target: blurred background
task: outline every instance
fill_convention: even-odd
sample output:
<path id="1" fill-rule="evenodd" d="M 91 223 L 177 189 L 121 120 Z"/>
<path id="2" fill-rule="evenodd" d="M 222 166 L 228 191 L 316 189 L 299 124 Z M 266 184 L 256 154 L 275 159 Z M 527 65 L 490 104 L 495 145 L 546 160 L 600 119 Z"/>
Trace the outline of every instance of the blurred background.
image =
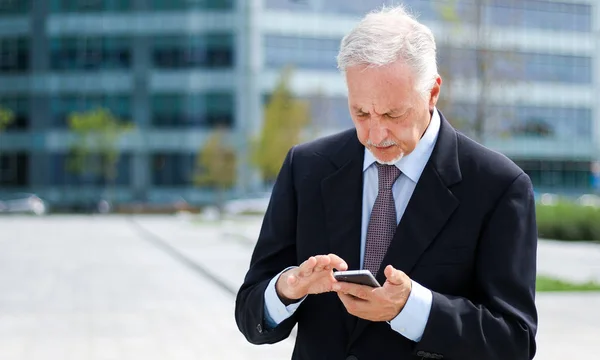
<path id="1" fill-rule="evenodd" d="M 595 99 L 600 86 L 600 0 L 195 0 L 0 0 L 0 216 L 0 231 L 0 335 L 14 334 L 0 341 L 0 358 L 84 359 L 101 358 L 127 359 L 157 356 L 180 358 L 289 358 L 291 343 L 257 349 L 246 344 L 233 323 L 232 295 L 243 278 L 277 172 L 290 146 L 351 127 L 344 82 L 335 65 L 340 40 L 366 12 L 382 6 L 403 3 L 434 31 L 438 46 L 438 66 L 444 82 L 438 107 L 458 130 L 513 159 L 532 179 L 536 194 L 540 239 L 538 283 L 542 316 L 540 360 L 599 352 L 592 335 L 599 333 L 600 229 L 600 103 Z M 201 318 L 212 315 L 228 335 L 225 342 Z M 149 321 L 173 336 L 173 344 L 150 331 Z"/>

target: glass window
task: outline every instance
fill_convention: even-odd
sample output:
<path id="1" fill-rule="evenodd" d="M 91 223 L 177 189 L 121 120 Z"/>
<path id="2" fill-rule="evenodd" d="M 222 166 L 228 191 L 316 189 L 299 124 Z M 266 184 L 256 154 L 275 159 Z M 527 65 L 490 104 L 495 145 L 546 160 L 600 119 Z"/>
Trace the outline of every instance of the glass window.
<path id="1" fill-rule="evenodd" d="M 131 47 L 131 42 L 129 38 L 113 37 L 70 37 L 68 38 L 56 38 L 51 40 L 51 69 L 62 71 L 75 70 L 126 69 L 130 68 L 132 60 Z"/>
<path id="2" fill-rule="evenodd" d="M 317 129 L 340 128 L 347 128 L 353 126 L 352 120 L 348 108 L 348 101 L 346 97 L 336 97 L 312 96 L 305 99 L 309 104 L 313 124 Z"/>
<path id="3" fill-rule="evenodd" d="M 0 0 L 0 15 L 27 14 L 30 8 L 30 4 L 31 0 Z"/>
<path id="4" fill-rule="evenodd" d="M 234 0 L 150 0 L 150 8 L 154 10 L 180 10 L 195 9 L 218 10 L 229 10 L 234 8 Z"/>
<path id="5" fill-rule="evenodd" d="M 68 118 L 72 113 L 89 111 L 99 108 L 106 108 L 122 122 L 130 122 L 132 113 L 131 106 L 131 100 L 129 96 L 123 95 L 77 95 L 72 94 L 54 97 L 50 101 L 53 127 L 64 128 L 68 127 Z"/>
<path id="6" fill-rule="evenodd" d="M 157 127 L 212 127 L 218 125 L 228 127 L 233 126 L 234 120 L 234 95 L 230 93 L 207 93 L 203 94 L 157 94 L 152 97 L 152 124 Z"/>
<path id="7" fill-rule="evenodd" d="M 29 71 L 29 58 L 30 44 L 28 39 L 22 38 L 4 38 L 0 40 L 0 73 L 23 73 Z"/>
<path id="8" fill-rule="evenodd" d="M 195 153 L 157 153 L 152 155 L 151 162 L 152 180 L 152 184 L 156 186 L 163 186 L 167 187 L 174 186 L 188 186 L 193 184 L 193 179 L 195 167 Z"/>
<path id="9" fill-rule="evenodd" d="M 585 190 L 591 188 L 591 164 L 587 161 L 538 160 L 513 159 L 517 165 L 523 169 L 530 177 L 535 188 L 542 187 L 547 190 L 563 190 L 572 189 Z"/>
<path id="10" fill-rule="evenodd" d="M 13 115 L 13 120 L 4 131 L 19 130 L 25 130 L 29 127 L 30 121 L 29 115 L 30 111 L 29 106 L 29 98 L 25 96 L 13 95 L 3 95 L 0 99 L 0 108 L 2 109 L 11 111 Z"/>
<path id="11" fill-rule="evenodd" d="M 589 84 L 592 80 L 592 57 L 553 54 L 495 51 L 487 51 L 483 50 L 479 54 L 489 70 L 488 74 L 491 79 L 522 81 L 551 82 Z M 453 48 L 441 47 L 438 51 L 438 64 L 440 72 L 444 75 L 452 77 L 476 78 L 478 65 L 476 50 L 467 48 Z"/>
<path id="12" fill-rule="evenodd" d="M 590 4 L 565 3 L 552 1 L 532 0 L 491 0 L 491 4 L 486 8 L 485 21 L 494 25 L 533 28 L 552 30 L 573 31 L 587 32 L 591 31 L 591 20 L 592 8 Z"/>
<path id="13" fill-rule="evenodd" d="M 132 0 L 51 0 L 51 11 L 56 12 L 97 12 L 101 11 L 118 12 L 131 10 Z"/>
<path id="14" fill-rule="evenodd" d="M 6 153 L 0 154 L 0 188 L 12 188 L 27 187 L 29 184 L 29 154 L 19 152 L 17 153 Z"/>
<path id="15" fill-rule="evenodd" d="M 266 9 L 283 10 L 300 11 L 313 10 L 317 10 L 313 5 L 314 3 L 310 1 L 305 1 L 283 0 L 264 0 L 264 6 Z"/>
<path id="16" fill-rule="evenodd" d="M 494 136 L 533 137 L 541 137 L 591 142 L 592 138 L 592 110 L 588 108 L 528 106 L 506 106 L 488 106 L 485 112 L 486 116 L 484 123 L 487 135 Z M 450 109 L 441 109 L 452 124 L 468 135 L 472 135 L 473 126 L 475 122 L 476 112 L 476 104 L 458 103 L 453 103 Z"/>
<path id="17" fill-rule="evenodd" d="M 153 50 L 153 62 L 155 67 L 161 69 L 180 69 L 197 67 L 210 68 L 230 68 L 234 66 L 234 38 L 232 34 L 214 33 L 189 37 L 163 36 L 154 39 Z"/>
<path id="18" fill-rule="evenodd" d="M 356 0 L 352 1 L 346 0 L 328 0 L 322 2 L 320 11 L 331 13 L 349 15 L 362 16 L 371 11 L 380 9 L 383 6 L 390 6 L 402 4 L 405 5 L 410 12 L 418 16 L 419 20 L 424 20 L 437 19 L 439 15 L 438 12 L 438 7 L 439 3 L 435 1 L 411 0 L 406 0 L 402 1 L 398 0 Z"/>
<path id="19" fill-rule="evenodd" d="M 315 38 L 288 36 L 271 35 L 265 36 L 265 63 L 267 67 L 276 69 L 291 65 L 295 66 L 296 68 L 324 70 L 335 70 L 337 67 L 336 59 L 340 44 L 341 38 Z"/>
<path id="20" fill-rule="evenodd" d="M 50 157 L 50 183 L 54 186 L 105 186 L 109 185 L 124 186 L 130 185 L 130 181 L 131 155 L 127 153 L 120 154 L 116 166 L 116 177 L 112 185 L 108 178 L 99 171 L 103 163 L 104 159 L 98 154 L 90 157 L 89 161 L 85 162 L 87 167 L 80 172 L 71 169 L 69 165 L 70 161 L 69 153 L 65 152 L 63 153 L 53 153 Z"/>

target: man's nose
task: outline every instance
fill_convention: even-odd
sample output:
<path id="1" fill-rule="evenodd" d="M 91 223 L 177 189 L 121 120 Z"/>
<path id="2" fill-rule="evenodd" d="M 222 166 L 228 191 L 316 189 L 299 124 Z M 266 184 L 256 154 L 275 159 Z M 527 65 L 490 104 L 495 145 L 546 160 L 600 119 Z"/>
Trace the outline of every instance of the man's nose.
<path id="1" fill-rule="evenodd" d="M 375 144 L 379 144 L 386 140 L 388 136 L 388 132 L 387 128 L 378 123 L 374 122 L 376 123 L 372 123 L 369 134 L 371 142 Z"/>

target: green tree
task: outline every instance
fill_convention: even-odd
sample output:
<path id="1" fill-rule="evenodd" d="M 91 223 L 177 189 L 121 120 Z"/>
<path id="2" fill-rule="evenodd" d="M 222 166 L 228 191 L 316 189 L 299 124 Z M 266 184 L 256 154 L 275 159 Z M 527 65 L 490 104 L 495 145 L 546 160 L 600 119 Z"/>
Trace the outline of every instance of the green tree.
<path id="1" fill-rule="evenodd" d="M 133 125 L 123 123 L 108 110 L 103 108 L 99 108 L 89 111 L 71 114 L 68 119 L 68 125 L 75 138 L 70 148 L 67 164 L 67 170 L 77 175 L 92 174 L 101 176 L 107 187 L 111 189 L 117 176 L 117 165 L 120 155 L 119 140 L 125 133 L 133 129 Z"/>
<path id="2" fill-rule="evenodd" d="M 289 88 L 289 84 L 293 71 L 291 67 L 287 67 L 283 71 L 279 80 L 265 108 L 265 113 L 263 125 L 260 135 L 253 143 L 252 156 L 251 161 L 261 173 L 263 180 L 270 182 L 274 181 L 290 148 L 301 141 L 303 131 L 311 124 L 311 117 L 308 103 L 295 97 Z"/>
<path id="3" fill-rule="evenodd" d="M 0 106 L 0 136 L 4 129 L 13 122 L 14 118 L 14 112 L 9 109 Z M 0 150 L 0 154 L 1 156 L 1 152 Z"/>
<path id="4" fill-rule="evenodd" d="M 9 125 L 13 122 L 14 118 L 14 112 L 9 109 L 2 107 L 0 107 L 0 132 L 1 132 Z"/>
<path id="5" fill-rule="evenodd" d="M 231 188 L 235 185 L 236 179 L 237 159 L 235 150 L 233 147 L 226 144 L 225 134 L 225 130 L 221 128 L 217 128 L 212 133 L 205 143 L 199 150 L 196 159 L 196 163 L 194 179 L 194 185 L 212 187 L 216 192 L 216 204 L 221 214 L 223 209 L 225 191 Z"/>

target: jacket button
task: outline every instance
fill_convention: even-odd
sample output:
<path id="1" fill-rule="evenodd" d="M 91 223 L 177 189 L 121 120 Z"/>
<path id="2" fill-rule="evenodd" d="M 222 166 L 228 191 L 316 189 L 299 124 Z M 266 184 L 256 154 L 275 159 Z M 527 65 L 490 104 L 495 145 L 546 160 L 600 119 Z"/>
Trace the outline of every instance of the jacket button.
<path id="1" fill-rule="evenodd" d="M 262 331 L 262 327 L 261 324 L 258 324 L 256 327 L 256 328 L 259 333 L 262 333 L 263 329 Z"/>
<path id="2" fill-rule="evenodd" d="M 356 356 L 352 355 L 349 356 L 345 359 L 348 360 L 358 360 L 358 358 Z"/>

